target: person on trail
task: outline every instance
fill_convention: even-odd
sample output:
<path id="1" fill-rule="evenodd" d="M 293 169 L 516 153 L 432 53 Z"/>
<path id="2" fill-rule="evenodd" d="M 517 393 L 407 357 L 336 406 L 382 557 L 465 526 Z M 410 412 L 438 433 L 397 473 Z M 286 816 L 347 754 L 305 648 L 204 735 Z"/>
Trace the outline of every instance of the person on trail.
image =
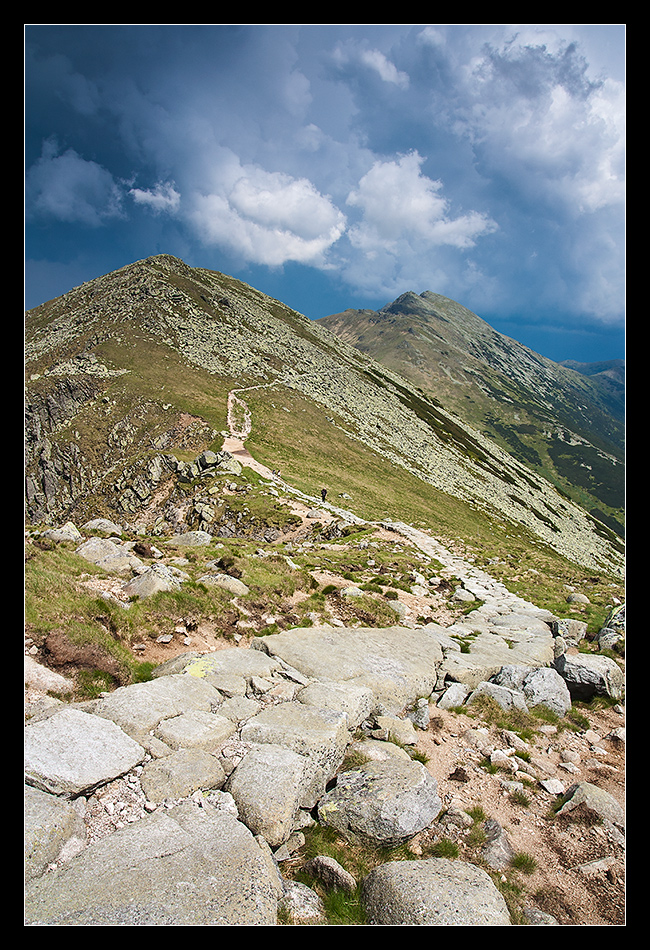
<path id="1" fill-rule="evenodd" d="M 321 495 L 323 503 L 324 502 L 326 498 L 327 493 L 327 489 L 326 488 L 322 488 L 321 491 Z"/>

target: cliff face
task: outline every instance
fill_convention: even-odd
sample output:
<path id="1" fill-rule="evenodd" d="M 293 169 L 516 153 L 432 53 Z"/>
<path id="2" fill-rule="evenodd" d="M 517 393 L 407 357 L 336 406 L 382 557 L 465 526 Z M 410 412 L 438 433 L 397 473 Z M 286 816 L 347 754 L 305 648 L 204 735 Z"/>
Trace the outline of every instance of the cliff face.
<path id="1" fill-rule="evenodd" d="M 190 461 L 205 449 L 220 450 L 227 430 L 228 393 L 244 389 L 254 419 L 250 439 L 269 467 L 284 466 L 283 476 L 299 486 L 337 463 L 337 478 L 378 488 L 397 469 L 449 499 L 500 521 L 510 522 L 573 560 L 596 570 L 622 570 L 621 542 L 602 520 L 571 500 L 561 481 L 561 495 L 547 477 L 547 466 L 536 466 L 498 436 L 503 390 L 489 392 L 494 432 L 460 419 L 441 386 L 435 397 L 424 389 L 329 330 L 326 321 L 314 322 L 246 285 L 220 273 L 193 268 L 165 255 L 143 260 L 74 289 L 26 314 L 26 507 L 28 521 L 54 524 L 66 518 L 87 518 L 119 511 L 155 510 L 176 487 L 168 459 Z M 529 356 L 528 390 L 521 378 L 507 394 L 517 412 L 527 412 L 534 403 L 560 453 L 569 445 L 615 460 L 612 434 L 607 449 L 597 446 L 549 404 L 558 382 L 540 356 Z M 475 316 L 472 361 L 465 370 L 493 365 L 496 358 Z M 452 320 L 436 295 L 405 295 L 415 321 L 415 305 L 430 316 L 434 303 L 439 323 Z M 568 406 L 578 390 L 564 388 L 562 405 Z M 509 364 L 499 366 L 499 385 L 505 386 Z M 587 378 L 560 367 L 562 373 L 593 385 Z M 389 308 L 377 318 L 383 321 L 394 317 Z M 587 508 L 597 507 L 589 494 Z"/>

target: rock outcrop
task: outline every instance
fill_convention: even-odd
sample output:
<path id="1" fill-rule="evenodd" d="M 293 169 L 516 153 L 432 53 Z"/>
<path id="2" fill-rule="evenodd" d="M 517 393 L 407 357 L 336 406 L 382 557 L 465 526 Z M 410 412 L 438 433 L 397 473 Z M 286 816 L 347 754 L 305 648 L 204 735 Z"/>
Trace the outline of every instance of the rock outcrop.
<path id="1" fill-rule="evenodd" d="M 450 641 L 445 629 L 430 625 L 419 630 L 303 628 L 254 640 L 252 649 L 231 647 L 206 655 L 185 654 L 160 667 L 151 681 L 123 687 L 94 701 L 70 706 L 52 700 L 33 710 L 25 728 L 26 834 L 26 923 L 33 925 L 264 925 L 276 923 L 281 906 L 305 906 L 293 883 L 283 879 L 281 868 L 303 826 L 316 820 L 350 838 L 388 847 L 404 843 L 430 825 L 442 811 L 435 775 L 391 740 L 390 719 L 414 727 L 405 710 L 415 711 L 423 695 L 433 705 L 459 686 L 468 702 L 476 690 L 451 677 L 446 662 Z M 503 899 L 484 871 L 460 861 L 387 862 L 363 880 L 361 891 L 370 924 L 504 925 L 510 922 Z M 550 619 L 541 624 L 533 611 L 528 635 L 508 649 L 510 664 L 499 668 L 496 687 L 521 697 L 521 702 L 548 702 L 549 688 L 525 692 L 538 673 L 565 689 L 560 673 L 551 667 L 529 666 L 532 639 L 553 640 Z M 128 782 L 141 806 L 134 819 L 97 840 L 85 840 L 83 819 L 90 801 L 117 779 Z M 621 811 L 588 788 L 576 800 L 599 810 L 621 831 Z M 380 758 L 370 751 L 364 763 L 342 768 L 347 752 L 365 745 L 384 748 Z M 517 629 L 524 627 L 520 604 L 517 610 Z"/>

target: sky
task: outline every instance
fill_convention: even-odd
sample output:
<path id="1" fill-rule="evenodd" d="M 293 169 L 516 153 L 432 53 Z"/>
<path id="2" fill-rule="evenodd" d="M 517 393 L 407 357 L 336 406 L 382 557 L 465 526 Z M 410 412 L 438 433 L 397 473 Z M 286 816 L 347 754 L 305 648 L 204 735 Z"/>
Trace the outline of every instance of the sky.
<path id="1" fill-rule="evenodd" d="M 242 280 L 314 320 L 350 308 L 378 310 L 406 291 L 440 293 L 467 307 L 496 329 L 551 359 L 587 362 L 625 358 L 625 24 L 24 24 L 25 306 L 28 310 L 84 282 L 151 255 L 166 253 Z"/>

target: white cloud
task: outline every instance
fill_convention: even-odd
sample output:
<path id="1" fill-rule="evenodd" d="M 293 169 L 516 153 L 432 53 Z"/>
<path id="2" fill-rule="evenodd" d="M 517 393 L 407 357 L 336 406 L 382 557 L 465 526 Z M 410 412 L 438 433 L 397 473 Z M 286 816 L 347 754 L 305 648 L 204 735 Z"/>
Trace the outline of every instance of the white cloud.
<path id="1" fill-rule="evenodd" d="M 323 195 L 305 178 L 295 178 L 285 174 L 265 171 L 257 166 L 239 164 L 235 156 L 229 155 L 215 168 L 212 186 L 208 192 L 195 193 L 188 218 L 203 241 L 232 250 L 249 262 L 277 267 L 291 260 L 322 266 L 327 251 L 345 232 L 346 218 L 327 196 Z"/>
<path id="2" fill-rule="evenodd" d="M 362 221 L 351 230 L 350 237 L 355 246 L 369 250 L 373 248 L 396 248 L 404 243 L 413 247 L 424 243 L 427 247 L 447 245 L 462 249 L 472 247 L 479 236 L 494 230 L 495 224 L 482 214 L 473 211 L 454 218 L 449 216 L 449 202 L 440 194 L 442 183 L 428 178 L 421 173 L 422 157 L 415 151 L 392 161 L 377 161 L 359 183 L 358 188 L 349 195 L 347 203 L 362 210 Z"/>
<path id="3" fill-rule="evenodd" d="M 623 84 L 615 80 L 592 80 L 576 46 L 544 34 L 544 45 L 539 44 L 540 36 L 515 37 L 498 48 L 490 47 L 474 59 L 465 71 L 462 96 L 464 100 L 455 129 L 473 142 L 480 157 L 484 174 L 506 176 L 525 196 L 548 199 L 550 206 L 559 201 L 570 215 L 581 215 L 609 206 L 622 206 L 624 199 L 625 95 Z M 529 45 L 536 38 L 538 46 Z"/>
<path id="4" fill-rule="evenodd" d="M 348 41 L 337 45 L 332 55 L 332 59 L 336 66 L 343 69 L 356 68 L 360 67 L 378 75 L 382 81 L 406 89 L 409 85 L 409 75 L 398 68 L 379 50 L 369 47 L 365 44 L 358 44 L 352 41 Z"/>
<path id="5" fill-rule="evenodd" d="M 179 192 L 175 188 L 173 182 L 159 182 L 151 189 L 130 188 L 129 193 L 133 198 L 136 204 L 143 205 L 147 207 L 155 213 L 165 212 L 174 213 L 179 209 L 181 197 Z"/>

